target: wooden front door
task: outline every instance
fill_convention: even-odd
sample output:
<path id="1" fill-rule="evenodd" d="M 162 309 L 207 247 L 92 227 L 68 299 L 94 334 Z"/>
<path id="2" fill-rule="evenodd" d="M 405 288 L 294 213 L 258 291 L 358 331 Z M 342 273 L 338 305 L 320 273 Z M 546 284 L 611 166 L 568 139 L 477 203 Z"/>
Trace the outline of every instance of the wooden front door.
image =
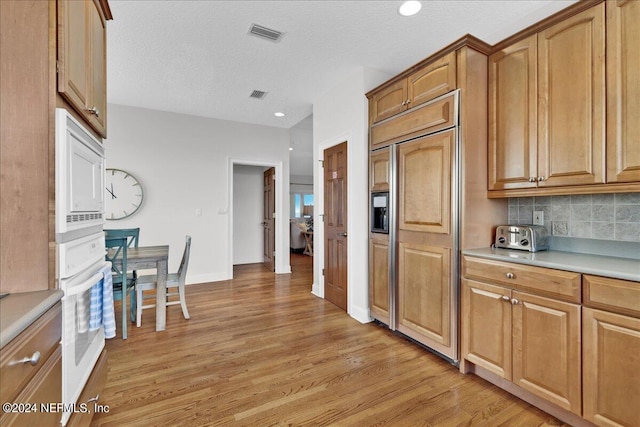
<path id="1" fill-rule="evenodd" d="M 275 214 L 275 168 L 270 168 L 264 172 L 263 191 L 264 191 L 263 214 L 263 224 L 264 230 L 263 249 L 264 264 L 267 269 L 271 271 L 275 271 L 275 222 L 274 218 Z"/>
<path id="2" fill-rule="evenodd" d="M 325 206 L 324 225 L 325 247 L 325 287 L 325 299 L 346 311 L 347 307 L 347 141 L 324 151 L 324 199 Z"/>

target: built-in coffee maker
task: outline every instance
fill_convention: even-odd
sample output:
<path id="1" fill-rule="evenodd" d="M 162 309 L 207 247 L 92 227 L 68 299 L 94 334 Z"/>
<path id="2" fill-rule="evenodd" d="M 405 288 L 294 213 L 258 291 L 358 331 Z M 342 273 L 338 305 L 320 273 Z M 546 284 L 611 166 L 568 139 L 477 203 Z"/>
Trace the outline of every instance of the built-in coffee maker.
<path id="1" fill-rule="evenodd" d="M 389 234 L 389 192 L 375 192 L 371 194 L 371 232 L 376 233 L 382 233 Z"/>

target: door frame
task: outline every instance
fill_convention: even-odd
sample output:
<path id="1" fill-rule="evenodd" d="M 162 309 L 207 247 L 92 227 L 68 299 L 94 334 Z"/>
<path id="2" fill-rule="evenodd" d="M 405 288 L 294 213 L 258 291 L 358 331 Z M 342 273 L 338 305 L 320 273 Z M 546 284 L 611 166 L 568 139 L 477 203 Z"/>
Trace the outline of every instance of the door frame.
<path id="1" fill-rule="evenodd" d="M 276 255 L 275 274 L 286 274 L 291 273 L 289 248 L 289 236 L 290 232 L 289 221 L 288 197 L 284 197 L 284 193 L 288 195 L 289 180 L 287 176 L 285 187 L 284 170 L 284 162 L 271 162 L 259 160 L 241 159 L 228 157 L 228 209 L 225 213 L 224 208 L 218 211 L 219 214 L 227 214 L 228 232 L 228 236 L 227 269 L 226 276 L 233 279 L 233 210 L 234 206 L 233 191 L 233 179 L 234 165 L 241 165 L 263 167 L 267 168 L 274 167 L 276 179 L 276 193 L 275 208 L 276 216 L 275 225 L 276 229 L 275 236 L 275 247 Z"/>

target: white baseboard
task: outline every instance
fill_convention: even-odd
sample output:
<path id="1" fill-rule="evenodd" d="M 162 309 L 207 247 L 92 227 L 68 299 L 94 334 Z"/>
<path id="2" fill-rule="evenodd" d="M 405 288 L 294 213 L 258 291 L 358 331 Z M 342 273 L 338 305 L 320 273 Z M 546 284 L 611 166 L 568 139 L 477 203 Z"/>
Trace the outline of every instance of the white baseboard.
<path id="1" fill-rule="evenodd" d="M 356 307 L 351 307 L 349 314 L 350 316 L 361 323 L 368 323 L 374 320 L 370 317 L 368 308 Z"/>
<path id="2" fill-rule="evenodd" d="M 190 274 L 187 278 L 186 285 L 214 282 L 228 280 L 233 279 L 226 274 L 221 272 L 220 273 L 204 274 L 192 276 Z"/>

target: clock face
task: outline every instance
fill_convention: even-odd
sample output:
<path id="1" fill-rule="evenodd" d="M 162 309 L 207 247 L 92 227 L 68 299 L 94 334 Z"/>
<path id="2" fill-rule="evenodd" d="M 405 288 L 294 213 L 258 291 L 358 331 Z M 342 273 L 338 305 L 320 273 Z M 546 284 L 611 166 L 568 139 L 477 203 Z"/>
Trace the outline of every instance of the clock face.
<path id="1" fill-rule="evenodd" d="M 143 200 L 143 190 L 141 185 L 135 177 L 128 172 L 118 169 L 106 169 L 106 191 L 105 195 L 106 203 L 106 220 L 116 220 L 125 218 L 130 216 L 138 210 L 142 204 Z"/>

